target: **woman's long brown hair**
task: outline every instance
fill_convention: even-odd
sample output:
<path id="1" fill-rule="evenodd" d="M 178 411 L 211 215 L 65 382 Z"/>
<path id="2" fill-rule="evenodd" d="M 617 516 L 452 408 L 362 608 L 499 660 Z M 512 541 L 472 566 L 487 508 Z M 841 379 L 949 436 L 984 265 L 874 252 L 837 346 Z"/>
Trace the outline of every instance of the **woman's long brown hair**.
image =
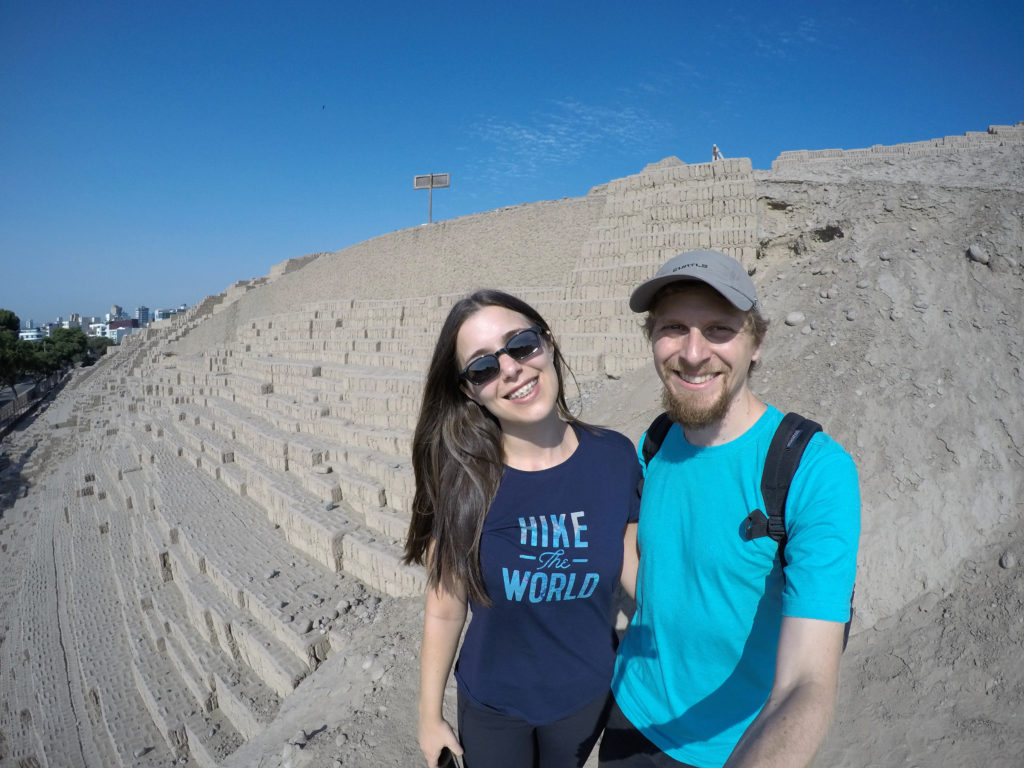
<path id="1" fill-rule="evenodd" d="M 428 587 L 455 593 L 463 585 L 471 599 L 480 604 L 490 605 L 480 569 L 480 542 L 486 514 L 497 492 L 503 474 L 502 435 L 498 419 L 463 393 L 456 355 L 457 338 L 463 322 L 484 307 L 495 306 L 515 311 L 540 328 L 551 349 L 558 385 L 556 404 L 560 418 L 576 424 L 565 400 L 563 371 L 568 369 L 547 323 L 529 304 L 507 293 L 485 288 L 463 298 L 452 307 L 440 331 L 426 377 L 420 412 L 413 437 L 412 458 L 415 480 L 412 514 L 403 561 L 427 566 Z M 434 552 L 426 558 L 432 542 Z"/>

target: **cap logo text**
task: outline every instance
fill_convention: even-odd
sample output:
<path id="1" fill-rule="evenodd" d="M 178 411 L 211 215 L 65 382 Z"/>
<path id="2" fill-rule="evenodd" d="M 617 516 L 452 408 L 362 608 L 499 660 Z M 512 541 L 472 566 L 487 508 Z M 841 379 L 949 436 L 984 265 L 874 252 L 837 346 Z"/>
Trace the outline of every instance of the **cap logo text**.
<path id="1" fill-rule="evenodd" d="M 702 263 L 693 262 L 688 264 L 680 265 L 671 271 L 676 272 L 693 267 L 697 267 L 707 269 L 709 265 Z"/>

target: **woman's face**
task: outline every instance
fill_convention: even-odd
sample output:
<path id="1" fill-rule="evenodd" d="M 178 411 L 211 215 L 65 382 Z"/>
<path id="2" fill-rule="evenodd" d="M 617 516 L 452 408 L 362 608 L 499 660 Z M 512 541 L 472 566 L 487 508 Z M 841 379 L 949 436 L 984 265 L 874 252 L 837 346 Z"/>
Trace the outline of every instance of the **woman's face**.
<path id="1" fill-rule="evenodd" d="M 507 353 L 498 354 L 499 371 L 496 377 L 481 384 L 475 384 L 463 379 L 462 384 L 463 391 L 497 418 L 505 431 L 514 425 L 524 425 L 540 422 L 557 416 L 558 383 L 550 342 L 541 331 L 541 343 L 537 352 L 521 360 L 517 360 Z M 502 350 L 514 335 L 534 326 L 533 322 L 523 315 L 507 308 L 498 306 L 483 307 L 464 321 L 458 333 L 456 344 L 456 365 L 459 371 L 478 358 Z"/>

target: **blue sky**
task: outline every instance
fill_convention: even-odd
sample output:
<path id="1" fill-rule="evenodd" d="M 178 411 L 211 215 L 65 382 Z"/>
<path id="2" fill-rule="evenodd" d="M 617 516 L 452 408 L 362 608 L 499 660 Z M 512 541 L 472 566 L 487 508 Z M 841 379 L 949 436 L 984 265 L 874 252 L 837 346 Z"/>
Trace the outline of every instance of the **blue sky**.
<path id="1" fill-rule="evenodd" d="M 289 2 L 0 0 L 0 306 L 39 323 L 67 314 L 102 315 L 111 305 L 163 307 L 194 303 L 240 279 L 262 276 L 284 259 L 339 249 L 381 234 L 427 222 L 428 194 L 411 188 L 416 173 L 450 172 L 453 186 L 433 193 L 433 221 L 529 202 L 586 195 L 590 188 L 672 155 L 688 163 L 709 161 L 712 142 L 730 157 L 745 156 L 764 169 L 784 150 L 863 147 L 955 135 L 1024 120 L 1024 2 L 730 2 L 497 2 Z"/>

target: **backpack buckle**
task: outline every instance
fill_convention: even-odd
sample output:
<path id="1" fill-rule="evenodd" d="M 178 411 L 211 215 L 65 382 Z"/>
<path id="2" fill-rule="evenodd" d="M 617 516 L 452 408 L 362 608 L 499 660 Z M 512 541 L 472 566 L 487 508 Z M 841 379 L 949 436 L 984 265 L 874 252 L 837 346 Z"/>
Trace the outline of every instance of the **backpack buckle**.
<path id="1" fill-rule="evenodd" d="M 778 542 L 782 542 L 786 535 L 785 520 L 780 516 L 766 519 L 766 533 L 769 537 Z"/>
<path id="2" fill-rule="evenodd" d="M 743 525 L 743 529 L 746 540 L 751 540 L 769 535 L 770 522 L 761 509 L 756 509 L 745 518 Z"/>

